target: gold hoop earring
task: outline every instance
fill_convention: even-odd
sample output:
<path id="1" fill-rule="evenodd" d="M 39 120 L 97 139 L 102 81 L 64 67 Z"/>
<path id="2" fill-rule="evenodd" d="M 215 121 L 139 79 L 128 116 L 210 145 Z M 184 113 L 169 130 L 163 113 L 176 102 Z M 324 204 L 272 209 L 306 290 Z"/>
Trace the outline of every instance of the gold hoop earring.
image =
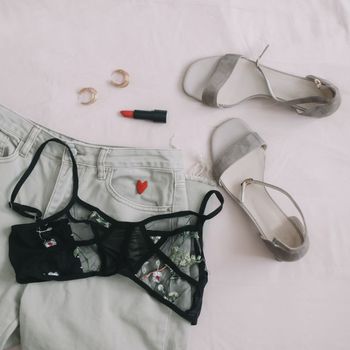
<path id="1" fill-rule="evenodd" d="M 88 105 L 93 103 L 96 102 L 97 96 L 97 90 L 91 87 L 87 87 L 80 89 L 78 93 L 79 97 L 79 102 L 84 105 Z"/>
<path id="2" fill-rule="evenodd" d="M 113 71 L 111 74 L 111 84 L 112 84 L 117 87 L 122 88 L 126 87 L 129 83 L 129 74 L 125 71 L 121 69 L 120 69 Z M 117 81 L 117 76 L 122 78 L 121 82 L 119 78 Z"/>

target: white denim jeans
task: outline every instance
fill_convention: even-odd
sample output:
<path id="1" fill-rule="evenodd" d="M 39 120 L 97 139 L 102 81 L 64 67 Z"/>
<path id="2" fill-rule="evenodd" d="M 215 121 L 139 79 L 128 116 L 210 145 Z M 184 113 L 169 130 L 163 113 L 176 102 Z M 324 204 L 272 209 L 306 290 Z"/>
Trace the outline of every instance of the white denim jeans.
<path id="1" fill-rule="evenodd" d="M 8 258 L 8 238 L 11 225 L 32 221 L 13 212 L 7 204 L 14 186 L 31 161 L 33 154 L 44 141 L 56 137 L 69 144 L 77 160 L 79 177 L 79 196 L 117 220 L 137 221 L 156 214 L 173 212 L 188 209 L 197 210 L 202 197 L 209 188 L 196 180 L 186 180 L 183 168 L 181 151 L 173 149 L 165 150 L 126 148 L 85 143 L 54 132 L 22 117 L 0 105 L 0 206 L 0 350 L 20 342 L 23 350 L 51 350 L 92 349 L 165 350 L 186 348 L 186 336 L 189 324 L 168 308 L 152 298 L 141 288 L 124 276 L 96 277 L 64 282 L 50 282 L 21 285 L 16 283 L 14 272 Z M 53 143 L 46 147 L 35 169 L 19 193 L 17 201 L 40 209 L 46 217 L 63 208 L 70 198 L 72 187 L 71 161 L 62 146 Z M 141 195 L 137 194 L 135 183 L 140 179 L 147 179 L 148 187 Z"/>

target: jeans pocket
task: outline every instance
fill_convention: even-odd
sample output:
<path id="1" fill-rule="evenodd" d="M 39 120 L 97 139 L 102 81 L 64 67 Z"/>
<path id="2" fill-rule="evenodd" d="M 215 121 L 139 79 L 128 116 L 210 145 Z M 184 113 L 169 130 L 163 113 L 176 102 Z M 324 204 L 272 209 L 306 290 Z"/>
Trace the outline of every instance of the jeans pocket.
<path id="1" fill-rule="evenodd" d="M 107 175 L 106 180 L 106 186 L 107 190 L 112 197 L 118 201 L 135 209 L 158 212 L 165 211 L 169 211 L 173 204 L 174 198 L 175 178 L 174 171 L 170 169 L 146 167 L 128 167 L 126 168 L 119 168 L 110 170 Z"/>
<path id="2" fill-rule="evenodd" d="M 16 136 L 9 132 L 1 128 L 0 129 L 0 161 L 5 161 L 10 160 L 17 156 L 18 154 L 18 150 L 20 143 L 20 139 Z"/>

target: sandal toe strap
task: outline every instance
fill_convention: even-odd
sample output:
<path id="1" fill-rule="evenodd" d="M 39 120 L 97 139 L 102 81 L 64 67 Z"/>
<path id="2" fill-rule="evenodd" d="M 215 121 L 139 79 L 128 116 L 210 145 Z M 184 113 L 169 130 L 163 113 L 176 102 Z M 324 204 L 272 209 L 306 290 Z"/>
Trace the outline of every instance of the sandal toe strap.
<path id="1" fill-rule="evenodd" d="M 261 147 L 266 149 L 266 144 L 259 134 L 255 132 L 249 132 L 238 140 L 229 146 L 218 159 L 214 162 L 213 167 L 213 174 L 216 180 L 219 182 L 221 175 L 233 164 L 246 155 L 252 151 Z"/>
<path id="2" fill-rule="evenodd" d="M 242 56 L 234 54 L 226 54 L 220 58 L 213 72 L 209 78 L 203 91 L 202 96 L 202 102 L 209 106 L 218 107 L 217 98 L 219 91 L 228 79 L 232 73 L 238 61 Z"/>

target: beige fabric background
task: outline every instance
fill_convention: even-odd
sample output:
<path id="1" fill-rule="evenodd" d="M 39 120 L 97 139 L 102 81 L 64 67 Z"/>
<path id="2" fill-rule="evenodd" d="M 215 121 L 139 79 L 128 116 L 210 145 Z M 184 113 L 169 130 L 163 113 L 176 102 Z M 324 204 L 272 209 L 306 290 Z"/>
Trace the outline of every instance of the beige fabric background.
<path id="1" fill-rule="evenodd" d="M 350 124 L 349 83 L 350 3 L 346 0 L 294 0 L 230 0 L 150 0 L 98 1 L 0 0 L 0 102 L 45 126 L 80 139 L 91 142 L 143 147 L 168 147 L 169 141 L 186 151 L 188 169 L 197 160 L 209 161 L 209 137 L 215 125 L 231 117 L 240 117 L 249 123 L 268 142 L 266 179 L 292 193 L 303 209 L 309 226 L 311 249 L 304 259 L 295 263 L 279 263 L 274 261 L 256 236 L 253 227 L 238 207 L 227 198 L 224 212 L 206 234 L 205 241 L 210 277 L 198 326 L 190 328 L 189 349 L 291 350 L 326 349 L 347 350 L 350 346 L 349 320 L 350 315 L 350 239 L 348 222 L 350 203 Z M 271 46 L 263 59 L 264 64 L 289 72 L 303 75 L 314 74 L 326 78 L 339 86 L 344 101 L 336 115 L 320 120 L 302 117 L 266 102 L 252 102 L 224 111 L 206 107 L 188 98 L 181 90 L 181 79 L 187 64 L 198 58 L 231 52 L 255 58 L 268 42 Z M 169 110 L 167 125 L 162 125 L 120 118 L 116 111 L 131 108 L 147 109 L 162 108 Z M 93 106 L 82 106 L 77 103 L 76 91 L 83 86 L 93 86 L 99 91 L 99 99 Z M 127 70 L 131 77 L 130 87 L 124 89 L 113 88 L 108 82 L 111 71 L 119 68 Z"/>

